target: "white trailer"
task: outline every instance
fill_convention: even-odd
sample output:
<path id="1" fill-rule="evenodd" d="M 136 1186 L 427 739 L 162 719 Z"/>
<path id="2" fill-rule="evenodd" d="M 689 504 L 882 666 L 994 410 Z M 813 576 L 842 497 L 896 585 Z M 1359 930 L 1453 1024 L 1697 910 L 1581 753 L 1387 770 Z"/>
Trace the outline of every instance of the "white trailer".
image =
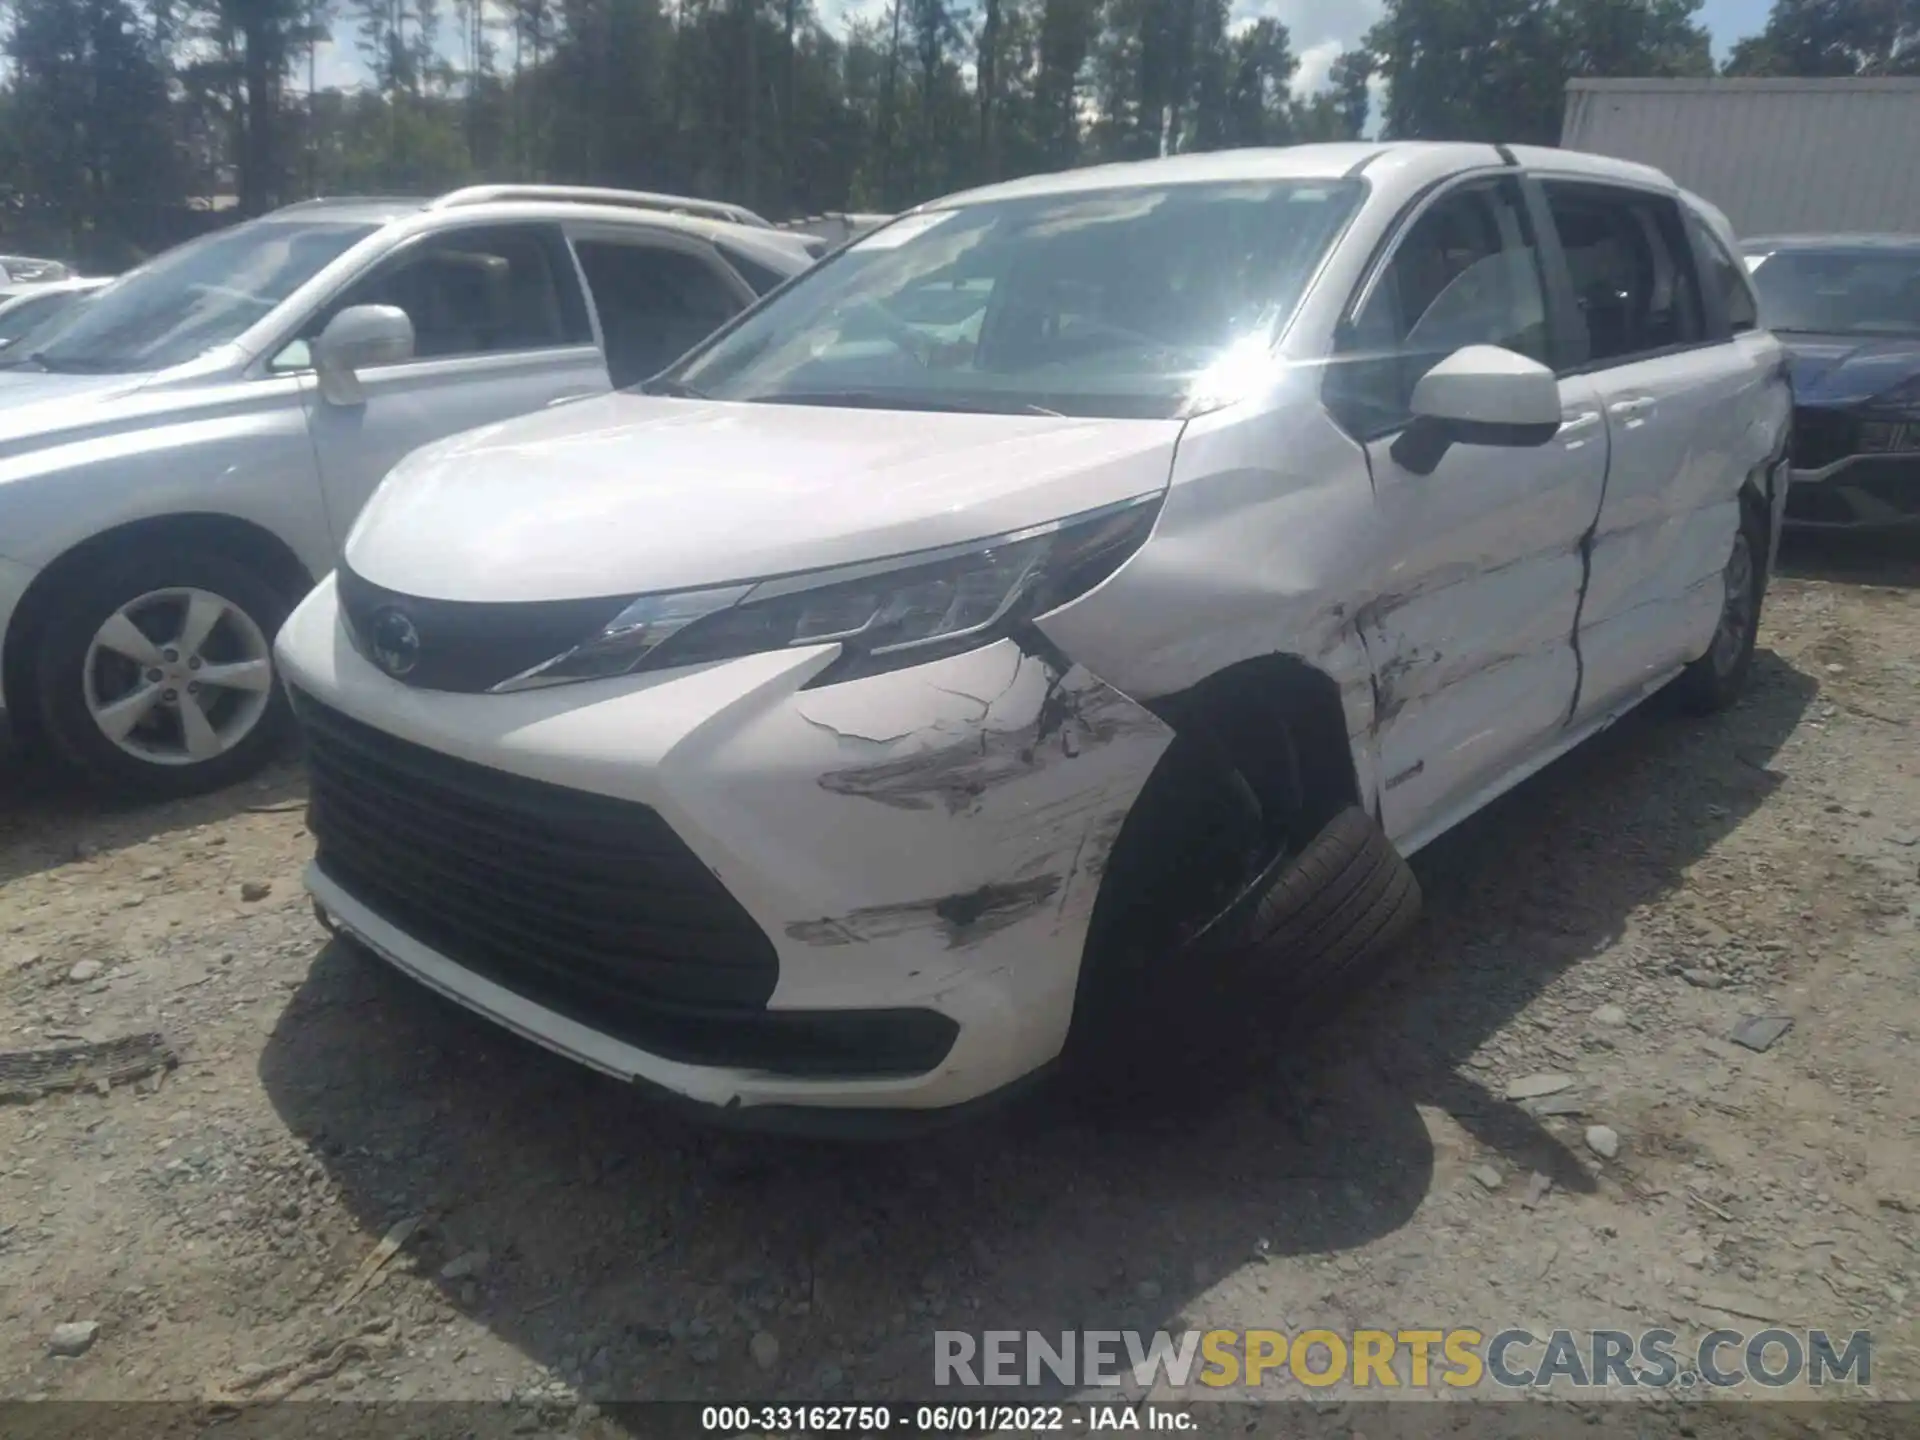
<path id="1" fill-rule="evenodd" d="M 1843 232 L 1920 233 L 1920 78 L 1772 79 L 1619 79 L 1572 79 L 1567 85 L 1561 147 L 1649 163 L 1723 209 L 1739 236 Z"/>

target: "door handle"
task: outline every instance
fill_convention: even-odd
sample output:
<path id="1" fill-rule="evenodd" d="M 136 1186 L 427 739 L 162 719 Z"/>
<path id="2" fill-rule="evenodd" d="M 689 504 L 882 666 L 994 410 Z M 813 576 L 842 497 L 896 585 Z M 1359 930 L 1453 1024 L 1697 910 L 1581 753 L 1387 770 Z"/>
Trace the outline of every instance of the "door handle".
<path id="1" fill-rule="evenodd" d="M 1653 396 L 1639 396 L 1613 402 L 1608 405 L 1608 413 L 1615 416 L 1624 417 L 1642 414 L 1653 409 L 1656 402 Z"/>
<path id="2" fill-rule="evenodd" d="M 1571 452 L 1583 448 L 1588 442 L 1587 431 L 1598 424 L 1601 418 L 1599 411 L 1594 410 L 1564 412 L 1558 434 L 1564 441 L 1564 448 Z"/>

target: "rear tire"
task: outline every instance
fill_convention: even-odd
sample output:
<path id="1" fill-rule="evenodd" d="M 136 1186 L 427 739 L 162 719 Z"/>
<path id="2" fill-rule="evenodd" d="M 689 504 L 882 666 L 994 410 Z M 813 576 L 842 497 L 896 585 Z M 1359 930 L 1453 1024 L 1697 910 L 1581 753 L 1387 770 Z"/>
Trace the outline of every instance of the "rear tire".
<path id="1" fill-rule="evenodd" d="M 1756 506 L 1742 499 L 1741 521 L 1723 577 L 1723 607 L 1712 644 L 1704 655 L 1690 664 L 1673 683 L 1672 697 L 1684 712 L 1705 716 L 1732 705 L 1744 689 L 1756 647 L 1767 576 L 1768 539 L 1766 522 L 1756 511 Z"/>
<path id="2" fill-rule="evenodd" d="M 288 730 L 289 706 L 272 672 L 271 641 L 291 609 L 291 601 L 247 567 L 225 556 L 190 550 L 167 550 L 119 556 L 77 577 L 57 599 L 38 640 L 36 678 L 40 727 L 56 756 L 110 794 L 148 798 L 182 797 L 221 789 L 258 771 L 272 758 Z"/>

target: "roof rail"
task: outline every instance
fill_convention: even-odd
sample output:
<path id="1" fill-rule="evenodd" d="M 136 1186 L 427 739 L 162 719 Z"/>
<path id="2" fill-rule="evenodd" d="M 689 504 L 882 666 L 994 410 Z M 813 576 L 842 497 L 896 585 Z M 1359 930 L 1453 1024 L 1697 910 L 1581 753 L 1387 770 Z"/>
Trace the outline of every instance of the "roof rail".
<path id="1" fill-rule="evenodd" d="M 679 213 L 703 219 L 772 229 L 766 220 L 742 206 L 692 197 L 621 189 L 558 185 L 537 185 L 492 184 L 464 187 L 429 201 L 428 209 L 444 209 L 495 202 L 548 200 L 607 205 L 669 213 Z"/>

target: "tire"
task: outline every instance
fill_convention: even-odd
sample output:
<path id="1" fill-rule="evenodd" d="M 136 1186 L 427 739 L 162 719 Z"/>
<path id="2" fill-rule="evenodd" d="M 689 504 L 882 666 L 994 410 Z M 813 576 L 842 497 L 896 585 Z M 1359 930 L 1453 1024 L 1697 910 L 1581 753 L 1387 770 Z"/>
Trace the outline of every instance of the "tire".
<path id="1" fill-rule="evenodd" d="M 37 643 L 37 708 L 40 725 L 55 754 L 97 787 L 118 797 L 169 798 L 205 793 L 228 786 L 258 771 L 273 757 L 289 728 L 290 707 L 271 670 L 271 640 L 291 609 L 291 601 L 246 566 L 220 554 L 178 549 L 120 556 L 76 578 L 59 597 Z M 193 652 L 166 643 L 199 632 L 200 643 Z M 118 741 L 107 733 L 130 715 L 135 717 Z M 204 723 L 190 723 L 187 705 L 192 703 Z M 223 679 L 204 683 L 195 677 L 217 671 Z M 111 644 L 102 628 L 114 623 Z"/>
<path id="2" fill-rule="evenodd" d="M 1741 522 L 1723 578 L 1725 590 L 1721 617 L 1708 652 L 1691 663 L 1673 682 L 1671 692 L 1674 703 L 1685 713 L 1702 716 L 1712 714 L 1728 707 L 1743 693 L 1756 647 L 1767 577 L 1768 536 L 1766 522 L 1744 498 L 1741 505 Z"/>
<path id="3" fill-rule="evenodd" d="M 1215 1073 L 1229 1073 L 1243 1062 L 1257 1062 L 1282 1020 L 1329 1008 L 1361 990 L 1418 918 L 1421 900 L 1417 879 L 1379 828 L 1358 806 L 1341 810 L 1303 848 L 1275 859 L 1187 943 L 1157 956 L 1122 947 L 1089 956 L 1096 973 L 1084 975 L 1068 1057 L 1088 1098 L 1131 1105 L 1152 1089 L 1160 1063 L 1203 1064 Z"/>
<path id="4" fill-rule="evenodd" d="M 1296 1003 L 1342 999 L 1358 990 L 1418 917 L 1421 901 L 1417 879 L 1376 823 L 1358 806 L 1341 811 L 1299 853 L 1276 863 L 1240 912 L 1211 927 L 1190 955 L 1190 963 L 1215 966 L 1241 994 L 1257 990 Z"/>

